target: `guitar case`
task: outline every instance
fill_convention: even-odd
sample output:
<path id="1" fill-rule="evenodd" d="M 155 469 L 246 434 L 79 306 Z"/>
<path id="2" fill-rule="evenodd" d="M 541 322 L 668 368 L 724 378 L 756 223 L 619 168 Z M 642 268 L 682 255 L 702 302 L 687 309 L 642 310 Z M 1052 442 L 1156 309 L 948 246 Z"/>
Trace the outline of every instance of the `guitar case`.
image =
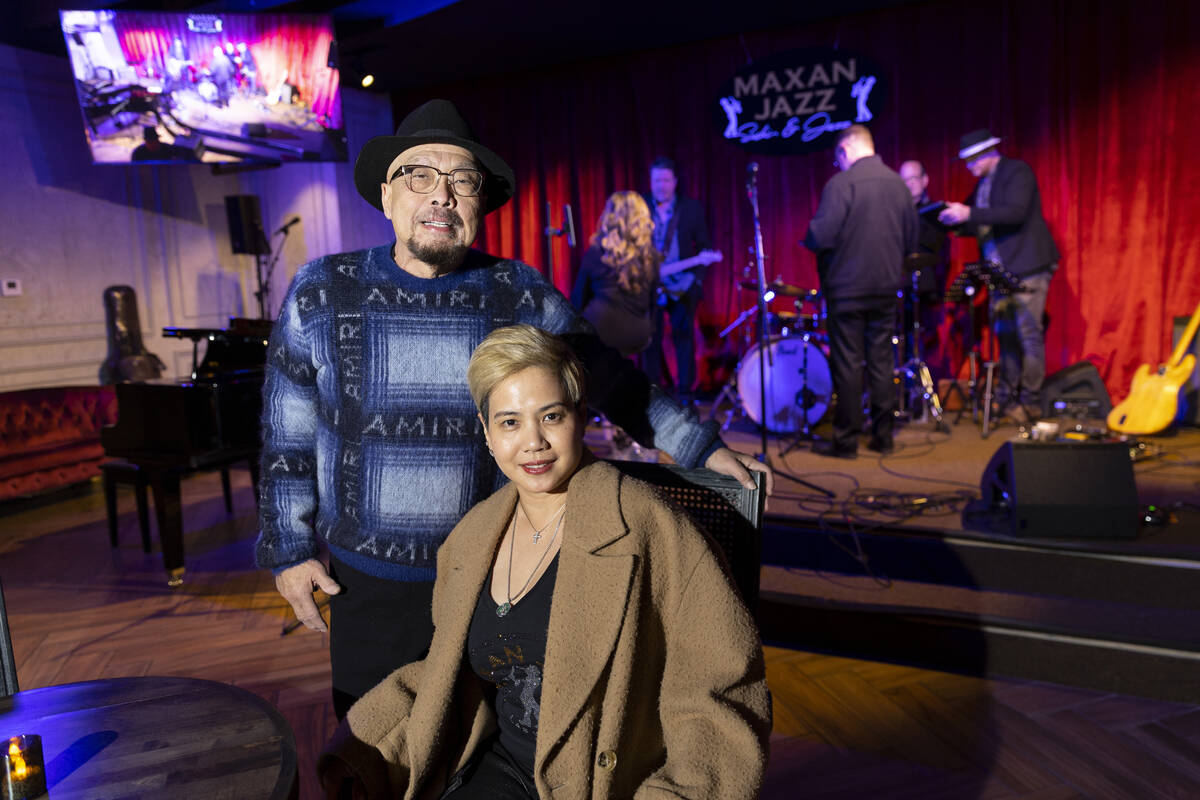
<path id="1" fill-rule="evenodd" d="M 1091 418 L 1105 419 L 1112 410 L 1112 402 L 1107 389 L 1096 368 L 1090 361 L 1080 361 L 1045 378 L 1042 394 L 1042 418 L 1062 417 Z"/>
<path id="2" fill-rule="evenodd" d="M 160 378 L 166 366 L 157 355 L 148 351 L 143 344 L 135 290 L 131 287 L 121 285 L 107 287 L 103 294 L 105 309 L 108 353 L 99 370 L 99 380 L 101 385 L 151 380 Z"/>

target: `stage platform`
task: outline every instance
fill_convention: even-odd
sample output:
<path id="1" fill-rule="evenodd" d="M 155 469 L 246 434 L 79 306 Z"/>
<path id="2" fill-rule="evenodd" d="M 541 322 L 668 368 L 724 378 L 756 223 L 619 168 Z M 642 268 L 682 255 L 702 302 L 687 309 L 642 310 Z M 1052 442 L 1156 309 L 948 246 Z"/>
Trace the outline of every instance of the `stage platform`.
<path id="1" fill-rule="evenodd" d="M 862 447 L 853 461 L 816 455 L 808 442 L 793 443 L 793 436 L 769 435 L 767 450 L 777 477 L 764 522 L 760 620 L 766 640 L 786 646 L 947 669 L 976 675 L 1018 677 L 1172 700 L 1200 701 L 1200 430 L 1187 428 L 1129 443 L 1138 456 L 1133 465 L 1139 519 L 1152 505 L 1154 524 L 1140 524 L 1133 539 L 1060 538 L 1039 529 L 1037 536 L 1012 537 L 996 519 L 962 514 L 968 503 L 980 496 L 980 479 L 993 456 L 1008 440 L 1023 441 L 1021 429 L 1005 421 L 982 438 L 980 425 L 965 416 L 947 432 L 937 432 L 931 423 L 917 422 L 898 426 L 895 451 L 883 457 Z M 736 419 L 723 436 L 736 450 L 758 453 L 762 439 L 752 422 Z M 588 442 L 602 456 L 608 445 L 595 430 Z M 1064 420 L 1088 430 L 1103 426 L 1098 420 Z M 833 493 L 832 498 L 790 479 L 790 475 Z M 1103 481 L 1096 502 L 1106 501 Z"/>

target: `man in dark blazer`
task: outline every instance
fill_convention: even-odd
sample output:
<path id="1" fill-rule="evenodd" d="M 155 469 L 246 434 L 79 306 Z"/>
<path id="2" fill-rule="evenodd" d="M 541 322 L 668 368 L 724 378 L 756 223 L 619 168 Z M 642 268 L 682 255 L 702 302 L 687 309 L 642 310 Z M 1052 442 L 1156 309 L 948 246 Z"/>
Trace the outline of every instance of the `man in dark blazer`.
<path id="1" fill-rule="evenodd" d="M 996 388 L 996 401 L 1009 417 L 1020 424 L 1028 424 L 1038 412 L 1045 373 L 1044 314 L 1050 281 L 1058 265 L 1059 253 L 1044 219 L 1038 186 L 1032 168 L 1023 161 L 1002 157 L 996 148 L 1001 141 L 984 128 L 961 137 L 959 156 L 979 181 L 965 203 L 949 203 L 938 219 L 948 225 L 961 225 L 960 231 L 977 237 L 982 259 L 996 262 L 1021 279 L 1024 289 L 1007 296 L 993 295 L 990 300 L 1000 352 L 1001 379 Z"/>
<path id="2" fill-rule="evenodd" d="M 675 387 L 677 398 L 685 404 L 691 401 L 696 381 L 694 330 L 696 310 L 703 295 L 702 285 L 707 269 L 705 264 L 665 279 L 661 305 L 653 311 L 655 330 L 653 339 L 643 358 L 643 370 L 652 382 L 663 385 L 663 316 L 669 316 L 677 364 Z M 663 264 L 689 259 L 712 246 L 703 208 L 697 200 L 677 194 L 678 181 L 676 165 L 670 158 L 659 157 L 650 166 L 650 193 L 644 195 L 654 221 L 654 244 L 663 255 Z"/>
<path id="3" fill-rule="evenodd" d="M 863 425 L 862 396 L 864 360 L 867 370 L 871 412 L 870 449 L 882 453 L 892 452 L 897 397 L 893 383 L 893 356 L 891 341 L 896 328 L 897 293 L 910 278 L 903 262 L 916 247 L 918 236 L 917 212 L 903 180 L 876 155 L 871 131 L 859 124 L 840 131 L 835 148 L 835 163 L 841 171 L 827 182 L 803 244 L 816 254 L 819 278 L 826 303 L 832 377 L 836 397 L 832 441 L 813 447 L 818 454 L 854 459 Z"/>

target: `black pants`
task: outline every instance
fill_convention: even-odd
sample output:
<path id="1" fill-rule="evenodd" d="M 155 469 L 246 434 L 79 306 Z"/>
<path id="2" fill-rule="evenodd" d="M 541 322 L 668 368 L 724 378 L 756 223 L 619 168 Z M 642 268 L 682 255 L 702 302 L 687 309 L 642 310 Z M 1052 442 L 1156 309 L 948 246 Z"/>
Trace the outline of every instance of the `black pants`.
<path id="1" fill-rule="evenodd" d="M 404 582 L 381 579 L 354 569 L 330 556 L 330 574 L 343 588 L 339 594 L 330 597 L 330 653 L 335 714 L 340 721 L 355 701 L 398 667 L 426 657 L 433 635 L 431 612 L 433 582 Z"/>
<path id="2" fill-rule="evenodd" d="M 697 373 L 694 334 L 696 310 L 699 302 L 699 292 L 694 286 L 677 299 L 669 299 L 664 307 L 654 307 L 651 312 L 654 319 L 654 336 L 643 356 L 643 370 L 652 383 L 666 386 L 663 376 L 665 359 L 663 354 L 664 316 L 669 315 L 671 326 L 671 336 L 675 351 L 677 368 L 676 372 L 675 391 L 677 397 L 689 398 L 695 387 Z"/>
<path id="3" fill-rule="evenodd" d="M 892 440 L 898 402 L 893 382 L 893 360 L 892 341 L 896 319 L 896 300 L 890 299 L 872 305 L 839 308 L 837 303 L 831 300 L 827 318 L 833 386 L 837 395 L 833 427 L 833 447 L 843 451 L 855 451 L 863 426 L 862 400 L 863 392 L 863 368 L 865 362 L 870 400 L 873 438 L 885 443 Z"/>

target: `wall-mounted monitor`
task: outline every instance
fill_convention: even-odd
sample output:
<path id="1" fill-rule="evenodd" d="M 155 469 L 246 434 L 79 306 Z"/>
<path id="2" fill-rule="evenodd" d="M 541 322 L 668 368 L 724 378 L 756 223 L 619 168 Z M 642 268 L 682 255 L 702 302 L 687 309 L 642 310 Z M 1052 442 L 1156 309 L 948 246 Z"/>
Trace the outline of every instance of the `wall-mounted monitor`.
<path id="1" fill-rule="evenodd" d="M 329 15 L 269 13 L 263 14 L 64 10 L 60 16 L 94 163 L 167 162 L 244 162 L 268 164 L 296 161 L 344 161 L 347 157 L 333 26 Z"/>

